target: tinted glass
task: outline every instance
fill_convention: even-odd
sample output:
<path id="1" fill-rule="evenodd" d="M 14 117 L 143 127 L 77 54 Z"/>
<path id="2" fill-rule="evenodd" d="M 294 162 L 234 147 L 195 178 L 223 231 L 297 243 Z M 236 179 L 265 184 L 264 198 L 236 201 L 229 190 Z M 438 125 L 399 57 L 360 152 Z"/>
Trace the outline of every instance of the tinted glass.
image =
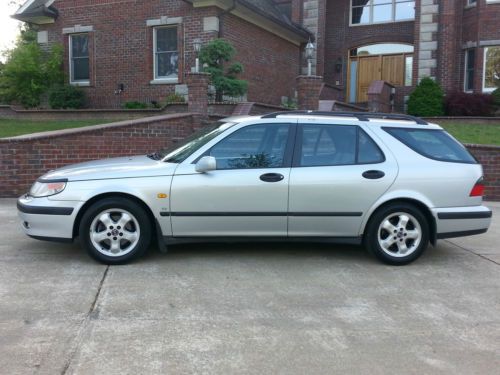
<path id="1" fill-rule="evenodd" d="M 177 51 L 177 27 L 171 27 L 169 28 L 159 28 L 156 30 L 157 36 L 156 34 L 157 46 L 157 52 Z"/>
<path id="2" fill-rule="evenodd" d="M 235 169 L 266 168 L 279 167 L 283 166 L 286 145 L 288 137 L 289 126 L 286 124 L 263 124 L 250 126 L 241 129 L 230 135 L 216 145 L 210 150 L 209 155 L 215 157 L 217 162 L 217 169 Z"/>
<path id="3" fill-rule="evenodd" d="M 384 128 L 384 130 L 418 153 L 429 158 L 443 161 L 473 163 L 477 163 L 471 155 L 466 148 L 453 138 L 449 134 L 442 130 L 418 129 L 388 128 Z"/>
<path id="4" fill-rule="evenodd" d="M 359 129 L 358 148 L 358 157 L 357 164 L 370 164 L 383 162 L 385 159 L 385 157 L 380 149 L 372 139 L 361 129 Z"/>
<path id="5" fill-rule="evenodd" d="M 301 151 L 299 165 L 304 167 L 313 166 L 344 165 L 351 164 L 355 164 L 356 158 L 357 126 L 326 125 L 303 125 Z"/>

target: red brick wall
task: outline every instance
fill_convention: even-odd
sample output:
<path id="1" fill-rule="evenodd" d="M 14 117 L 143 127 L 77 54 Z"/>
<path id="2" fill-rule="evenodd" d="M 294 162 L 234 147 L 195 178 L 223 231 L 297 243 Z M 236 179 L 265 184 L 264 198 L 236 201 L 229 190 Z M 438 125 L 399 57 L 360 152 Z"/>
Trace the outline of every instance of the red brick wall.
<path id="1" fill-rule="evenodd" d="M 295 85 L 295 78 L 299 75 L 300 48 L 296 45 L 255 26 L 232 15 L 225 15 L 223 19 L 223 38 L 229 40 L 237 50 L 236 60 L 243 64 L 245 71 L 240 77 L 249 81 L 248 100 L 276 105 L 281 104 L 281 96 L 292 97 Z"/>
<path id="2" fill-rule="evenodd" d="M 174 141 L 182 139 L 191 134 L 198 125 L 192 115 L 188 114 L 181 115 L 167 115 L 127 121 L 106 125 L 91 126 L 84 129 L 72 129 L 48 133 L 42 136 L 35 136 L 29 135 L 8 139 L 0 139 L 0 197 L 7 197 L 18 196 L 26 192 L 36 179 L 49 170 L 78 162 L 119 156 L 145 154 L 162 149 L 170 145 Z"/>
<path id="3" fill-rule="evenodd" d="M 485 193 L 485 200 L 500 201 L 500 146 L 469 145 L 466 146 L 469 150 L 483 166 L 485 183 L 486 188 Z"/>
<path id="4" fill-rule="evenodd" d="M 478 0 L 475 6 L 467 6 L 467 0 L 442 0 L 440 5 L 439 26 L 438 79 L 444 89 L 449 92 L 457 90 L 462 91 L 464 87 L 464 70 L 465 48 L 466 44 L 476 48 L 476 53 L 474 87 L 474 92 L 482 93 L 484 47 L 479 46 L 481 42 L 500 40 L 500 3 L 486 3 L 486 0 Z"/>
<path id="5" fill-rule="evenodd" d="M 178 27 L 179 65 L 179 83 L 184 83 L 184 74 L 194 66 L 194 55 L 192 43 L 193 38 L 201 38 L 204 43 L 217 37 L 217 32 L 203 32 L 203 17 L 216 16 L 222 11 L 214 7 L 204 8 L 193 8 L 189 2 L 157 0 L 142 1 L 128 0 L 102 0 L 98 1 L 80 0 L 56 0 L 54 5 L 60 12 L 55 24 L 42 26 L 41 29 L 49 31 L 49 39 L 51 43 L 62 43 L 65 47 L 65 69 L 68 73 L 68 35 L 62 35 L 62 29 L 77 25 L 92 26 L 94 31 L 90 32 L 90 87 L 83 88 L 87 93 L 90 106 L 94 108 L 116 108 L 128 101 L 139 101 L 143 102 L 160 101 L 175 90 L 175 84 L 154 85 L 149 82 L 153 79 L 153 28 L 146 25 L 147 19 L 158 19 L 162 16 L 175 17 L 183 17 L 183 22 Z M 238 50 L 238 59 L 245 65 L 246 71 L 242 78 L 249 80 L 249 100 L 278 104 L 282 96 L 292 96 L 294 80 L 299 71 L 299 47 L 275 35 L 232 15 L 227 15 L 221 18 L 221 29 Z M 121 95 L 114 95 L 119 84 L 124 84 L 125 90 Z"/>
<path id="6" fill-rule="evenodd" d="M 197 117 L 190 114 L 181 115 L 167 115 L 127 121 L 112 124 L 92 126 L 84 129 L 72 129 L 54 132 L 36 136 L 30 135 L 8 139 L 0 139 L 0 197 L 14 197 L 25 193 L 36 179 L 49 170 L 69 164 L 85 161 L 118 156 L 145 154 L 167 147 L 173 142 L 184 138 L 192 133 L 199 125 Z M 483 166 L 486 184 L 486 199 L 500 201 L 500 147 L 496 146 L 468 145 L 469 149 Z M 261 112 L 268 112 L 274 108 L 263 107 Z"/>
<path id="7" fill-rule="evenodd" d="M 334 85 L 337 80 L 341 82 L 341 87 L 345 89 L 347 82 L 347 76 L 348 54 L 350 49 L 368 44 L 389 42 L 414 44 L 414 22 L 412 21 L 390 23 L 374 25 L 365 25 L 349 26 L 350 18 L 350 0 L 326 1 L 326 23 L 324 35 L 324 58 L 322 62 L 323 66 L 319 71 L 324 71 L 325 82 Z M 335 62 L 340 57 L 343 61 L 343 70 L 340 74 L 335 72 Z"/>

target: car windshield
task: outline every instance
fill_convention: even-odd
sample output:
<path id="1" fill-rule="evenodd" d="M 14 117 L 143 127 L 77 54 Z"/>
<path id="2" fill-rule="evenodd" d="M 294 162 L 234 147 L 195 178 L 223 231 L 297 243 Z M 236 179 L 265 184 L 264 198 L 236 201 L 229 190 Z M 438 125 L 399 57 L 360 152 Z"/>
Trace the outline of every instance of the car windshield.
<path id="1" fill-rule="evenodd" d="M 168 148 L 148 156 L 152 158 L 166 162 L 175 163 L 180 163 L 201 147 L 235 124 L 234 122 L 218 122 L 214 124 L 205 126 L 183 140 L 172 145 Z"/>

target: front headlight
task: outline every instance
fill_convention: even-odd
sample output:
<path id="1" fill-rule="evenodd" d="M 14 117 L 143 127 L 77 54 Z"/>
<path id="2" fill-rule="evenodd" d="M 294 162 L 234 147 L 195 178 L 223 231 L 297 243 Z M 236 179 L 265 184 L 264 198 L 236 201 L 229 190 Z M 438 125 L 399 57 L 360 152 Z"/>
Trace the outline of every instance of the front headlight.
<path id="1" fill-rule="evenodd" d="M 30 190 L 29 195 L 33 197 L 45 197 L 54 195 L 59 193 L 63 191 L 66 187 L 67 181 L 57 180 L 51 181 L 36 181 L 33 185 Z"/>

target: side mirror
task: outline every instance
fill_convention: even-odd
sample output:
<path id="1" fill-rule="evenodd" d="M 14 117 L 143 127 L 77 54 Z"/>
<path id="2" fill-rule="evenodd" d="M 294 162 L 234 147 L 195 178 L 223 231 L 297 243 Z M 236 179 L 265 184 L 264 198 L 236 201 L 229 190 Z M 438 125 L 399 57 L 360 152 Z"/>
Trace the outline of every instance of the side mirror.
<path id="1" fill-rule="evenodd" d="M 216 170 L 216 160 L 214 157 L 210 156 L 204 156 L 196 163 L 195 168 L 196 172 L 204 173 L 209 171 Z"/>

